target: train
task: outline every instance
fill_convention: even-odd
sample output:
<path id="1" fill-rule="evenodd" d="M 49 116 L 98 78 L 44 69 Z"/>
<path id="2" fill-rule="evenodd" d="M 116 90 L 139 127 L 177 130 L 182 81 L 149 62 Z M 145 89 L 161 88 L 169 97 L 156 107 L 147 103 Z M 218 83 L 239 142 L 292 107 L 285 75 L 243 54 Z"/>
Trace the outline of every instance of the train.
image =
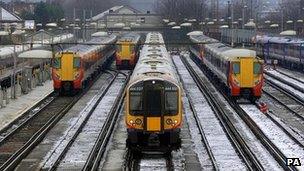
<path id="1" fill-rule="evenodd" d="M 225 43 L 229 43 L 233 40 L 235 46 L 240 46 L 242 45 L 254 47 L 256 48 L 257 55 L 262 57 L 267 63 L 274 64 L 274 60 L 277 60 L 279 65 L 286 68 L 294 70 L 303 71 L 304 69 L 304 39 L 293 36 L 276 35 L 271 33 L 267 34 L 258 33 L 254 30 L 234 29 L 221 29 L 221 41 Z M 283 31 L 286 33 L 292 32 L 294 31 Z"/>
<path id="2" fill-rule="evenodd" d="M 139 34 L 133 33 L 125 33 L 119 38 L 118 39 L 116 45 L 116 53 L 115 57 L 116 63 L 116 68 L 119 69 L 133 69 L 138 59 L 140 44 L 141 37 Z"/>
<path id="3" fill-rule="evenodd" d="M 257 43 L 257 53 L 262 56 L 267 60 L 271 60 L 276 59 L 281 66 L 284 66 L 288 68 L 301 70 L 302 72 L 304 69 L 304 39 L 286 37 L 270 36 L 266 35 L 259 35 L 253 38 L 254 43 Z"/>
<path id="4" fill-rule="evenodd" d="M 182 123 L 182 117 L 183 113 L 182 106 L 182 93 L 181 86 L 176 75 L 172 60 L 165 47 L 162 34 L 157 32 L 152 32 L 147 34 L 145 43 L 142 48 L 138 62 L 133 71 L 126 89 L 125 108 L 125 122 L 128 134 L 127 143 L 129 147 L 137 149 L 142 149 L 157 147 L 158 150 L 162 147 L 178 148 L 180 141 L 180 131 Z"/>
<path id="5" fill-rule="evenodd" d="M 83 44 L 79 44 L 71 47 L 63 51 L 56 54 L 52 60 L 52 74 L 53 84 L 54 90 L 62 94 L 73 94 L 78 92 L 89 85 L 92 81 L 95 76 L 102 70 L 102 66 L 115 54 L 115 49 L 116 35 L 107 35 L 103 36 L 95 37 Z"/>
<path id="6" fill-rule="evenodd" d="M 264 81 L 263 72 L 263 68 L 264 61 L 256 56 L 256 52 L 248 49 L 244 49 L 232 48 L 216 40 L 202 34 L 203 35 L 190 35 L 190 39 L 192 43 L 190 47 L 191 56 L 196 57 L 197 61 L 207 67 L 208 71 L 223 84 L 229 96 L 237 100 L 243 98 L 254 102 L 261 97 L 262 93 L 262 89 Z"/>

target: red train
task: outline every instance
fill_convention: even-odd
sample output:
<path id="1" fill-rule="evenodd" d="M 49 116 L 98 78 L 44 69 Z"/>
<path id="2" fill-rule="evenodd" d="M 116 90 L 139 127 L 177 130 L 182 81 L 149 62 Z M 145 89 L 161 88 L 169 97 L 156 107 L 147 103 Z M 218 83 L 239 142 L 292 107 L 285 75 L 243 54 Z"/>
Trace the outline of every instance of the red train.
<path id="1" fill-rule="evenodd" d="M 129 33 L 122 35 L 118 40 L 116 45 L 116 65 L 117 69 L 130 69 L 134 68 L 138 59 L 140 43 L 140 35 L 135 33 Z"/>
<path id="2" fill-rule="evenodd" d="M 97 72 L 101 70 L 102 66 L 115 53 L 115 48 L 114 44 L 116 40 L 116 36 L 112 35 L 108 35 L 104 36 L 96 37 L 89 41 L 84 44 L 80 44 L 72 47 L 62 52 L 56 54 L 52 62 L 52 75 L 54 88 L 55 90 L 65 94 L 65 93 L 69 94 L 73 92 L 81 90 L 83 87 L 87 86 L 89 82 L 93 79 Z M 97 45 L 99 43 L 102 45 Z M 88 45 L 91 43 L 92 45 Z"/>

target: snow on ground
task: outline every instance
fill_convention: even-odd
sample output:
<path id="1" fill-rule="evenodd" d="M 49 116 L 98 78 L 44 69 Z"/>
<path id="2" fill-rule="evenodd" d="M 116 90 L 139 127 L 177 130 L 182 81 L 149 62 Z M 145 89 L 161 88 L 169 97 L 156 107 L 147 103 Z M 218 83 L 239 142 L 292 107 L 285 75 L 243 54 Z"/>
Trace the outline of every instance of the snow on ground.
<path id="1" fill-rule="evenodd" d="M 297 144 L 276 125 L 262 113 L 253 105 L 241 105 L 241 106 L 244 110 L 253 120 L 259 127 L 264 133 L 281 151 L 287 158 L 299 158 L 302 163 L 304 160 L 304 149 L 302 148 Z M 304 165 L 300 166 L 302 167 L 296 167 L 300 170 L 304 170 Z"/>
<path id="2" fill-rule="evenodd" d="M 297 87 L 304 92 L 304 84 L 301 82 L 295 79 L 293 79 L 293 78 L 280 73 L 280 72 L 275 71 L 277 70 L 267 70 L 266 72 L 272 76 L 275 76 L 273 77 L 278 78 L 286 81 L 292 85 L 296 87 Z"/>
<path id="3" fill-rule="evenodd" d="M 67 124 L 69 125 L 69 127 L 64 133 L 56 142 L 52 148 L 44 158 L 42 162 L 43 166 L 43 168 L 49 168 L 56 160 L 59 156 L 62 150 L 66 147 L 68 142 L 72 139 L 73 136 L 80 126 L 82 122 L 84 122 L 85 119 L 88 114 L 93 107 L 94 105 L 101 96 L 103 91 L 106 87 L 110 82 L 109 80 L 108 83 L 108 84 L 105 84 L 101 87 L 93 98 L 90 98 L 92 99 L 85 104 L 87 104 L 80 113 L 77 117 L 74 117 L 69 120 Z"/>
<path id="4" fill-rule="evenodd" d="M 236 112 L 232 109 L 228 103 L 220 93 L 218 91 L 217 96 L 225 103 L 225 107 L 230 111 L 232 112 L 228 113 L 227 113 L 230 117 L 235 127 L 242 136 L 244 140 L 249 146 L 251 150 L 255 153 L 258 159 L 263 166 L 265 170 L 282 170 L 281 166 L 275 160 L 264 146 L 263 146 L 250 129 L 244 122 Z M 201 75 L 205 75 L 203 73 L 195 63 L 189 58 L 185 59 L 187 60 L 195 71 Z M 217 91 L 214 87 L 214 92 L 217 92 Z"/>
<path id="5" fill-rule="evenodd" d="M 277 70 L 284 73 L 285 74 L 289 75 L 290 76 L 298 79 L 304 82 L 304 74 L 300 72 L 296 71 L 291 71 L 291 70 L 279 67 L 278 66 L 276 70 Z"/>
<path id="6" fill-rule="evenodd" d="M 273 83 L 280 87 L 281 87 L 289 92 L 293 95 L 298 97 L 304 100 L 304 93 L 301 92 L 295 89 L 290 86 L 285 84 L 285 83 L 279 81 L 273 78 L 271 78 L 267 76 L 266 75 L 267 80 L 268 80 Z"/>
<path id="7" fill-rule="evenodd" d="M 164 158 L 144 158 L 146 159 L 141 159 L 139 166 L 140 166 L 140 171 L 165 171 L 167 170 L 166 163 L 166 159 Z"/>
<path id="8" fill-rule="evenodd" d="M 187 94 L 189 95 L 188 98 L 190 98 L 196 111 L 210 147 L 213 155 L 217 163 L 217 168 L 225 170 L 246 170 L 246 166 L 240 158 L 232 145 L 229 140 L 224 131 L 205 98 L 196 85 L 190 74 L 187 70 L 178 56 L 173 56 L 173 60 L 176 65 L 178 71 L 181 76 L 184 83 L 184 87 Z M 197 137 L 200 139 L 202 137 Z"/>
<path id="9" fill-rule="evenodd" d="M 94 145 L 111 109 L 115 100 L 119 94 L 120 90 L 124 83 L 124 78 L 120 79 L 116 79 L 101 101 L 99 103 L 92 114 L 84 127 L 81 132 L 77 137 L 75 141 L 66 154 L 65 157 L 60 164 L 59 168 L 67 169 L 75 167 L 82 168 L 85 164 L 90 152 Z"/>
<path id="10" fill-rule="evenodd" d="M 194 145 L 195 150 L 194 150 L 197 154 L 202 168 L 213 168 L 212 163 L 204 145 L 201 138 L 197 138 L 200 134 L 198 127 L 196 126 L 196 122 L 194 117 L 193 116 L 193 112 L 191 111 L 188 99 L 185 95 L 182 100 L 183 100 L 183 105 L 186 118 L 186 120 L 188 123 L 190 132 L 192 139 L 193 142 L 195 146 Z"/>

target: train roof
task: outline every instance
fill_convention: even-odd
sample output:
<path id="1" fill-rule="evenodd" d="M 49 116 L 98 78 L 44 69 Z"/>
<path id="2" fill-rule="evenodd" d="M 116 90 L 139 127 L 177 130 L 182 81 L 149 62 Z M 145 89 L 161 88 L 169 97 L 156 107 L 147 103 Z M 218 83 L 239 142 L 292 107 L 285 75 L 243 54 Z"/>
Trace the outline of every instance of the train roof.
<path id="1" fill-rule="evenodd" d="M 222 55 L 228 58 L 241 57 L 256 57 L 256 51 L 247 49 L 231 49 L 229 50 L 228 50 L 222 53 Z"/>
<path id="2" fill-rule="evenodd" d="M 166 48 L 163 44 L 163 38 L 161 34 L 159 33 L 148 33 L 148 34 L 145 41 L 147 44 L 143 46 L 142 50 L 141 50 L 139 59 L 136 66 L 130 79 L 130 85 L 132 85 L 138 82 L 146 80 L 152 80 L 150 79 L 157 80 L 163 80 L 171 82 L 174 84 L 177 84 L 177 77 L 176 77 L 173 65 L 172 60 Z"/>
<path id="3" fill-rule="evenodd" d="M 220 43 L 213 43 L 215 44 L 210 44 L 206 45 L 207 52 L 208 51 L 212 53 L 218 57 L 228 61 L 230 60 L 234 60 L 235 58 L 252 57 L 256 58 L 256 51 L 247 49 L 235 49 L 225 45 L 226 44 Z"/>
<path id="4" fill-rule="evenodd" d="M 73 52 L 82 54 L 89 53 L 96 50 L 100 48 L 102 48 L 107 44 L 111 44 L 115 43 L 116 39 L 116 36 L 114 35 L 107 35 L 105 36 L 101 36 L 92 38 L 89 42 L 88 40 L 85 44 L 79 44 L 66 49 L 65 52 Z M 93 45 L 90 45 L 91 44 Z M 101 45 L 98 45 L 99 44 Z"/>
<path id="5" fill-rule="evenodd" d="M 262 36 L 257 36 L 256 41 L 259 43 L 266 43 L 283 44 L 295 44 L 299 45 L 304 46 L 303 43 L 304 45 L 304 39 L 294 38 L 289 37 L 285 37 L 273 36 L 264 35 Z"/>
<path id="6" fill-rule="evenodd" d="M 139 34 L 135 33 L 127 33 L 122 35 L 121 35 L 119 39 L 118 37 L 118 42 L 135 42 L 135 43 L 139 41 L 141 36 Z"/>
<path id="7" fill-rule="evenodd" d="M 209 43 L 215 43 L 219 42 L 218 40 L 211 38 L 202 34 L 203 35 L 190 35 L 190 40 L 194 43 L 208 44 Z"/>
<path id="8" fill-rule="evenodd" d="M 194 43 L 204 44 L 204 46 L 208 52 L 212 53 L 215 57 L 223 59 L 227 61 L 232 60 L 236 58 L 249 57 L 256 57 L 256 53 L 254 50 L 244 49 L 235 49 L 224 44 L 219 42 L 218 40 L 211 38 L 205 35 L 201 34 L 202 35 L 191 35 L 189 36 L 191 41 Z"/>

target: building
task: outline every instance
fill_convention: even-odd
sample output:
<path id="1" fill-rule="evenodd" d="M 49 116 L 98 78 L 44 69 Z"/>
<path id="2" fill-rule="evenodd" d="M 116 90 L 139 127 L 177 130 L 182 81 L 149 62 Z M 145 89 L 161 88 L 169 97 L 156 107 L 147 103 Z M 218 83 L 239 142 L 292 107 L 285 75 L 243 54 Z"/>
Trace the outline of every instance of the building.
<path id="1" fill-rule="evenodd" d="M 97 22 L 98 29 L 99 28 L 116 29 L 120 29 L 124 28 L 127 29 L 131 29 L 156 28 L 160 28 L 162 25 L 161 18 L 159 15 L 150 13 L 150 10 L 145 13 L 142 12 L 129 6 L 114 6 L 108 10 L 93 17 L 92 16 L 92 21 Z"/>
<path id="2" fill-rule="evenodd" d="M 0 7 L 0 24 L 1 30 L 8 31 L 6 32 L 11 32 L 15 30 L 17 28 L 22 28 L 23 24 L 23 20 L 18 16 L 15 14 L 10 12 L 2 7 Z"/>

